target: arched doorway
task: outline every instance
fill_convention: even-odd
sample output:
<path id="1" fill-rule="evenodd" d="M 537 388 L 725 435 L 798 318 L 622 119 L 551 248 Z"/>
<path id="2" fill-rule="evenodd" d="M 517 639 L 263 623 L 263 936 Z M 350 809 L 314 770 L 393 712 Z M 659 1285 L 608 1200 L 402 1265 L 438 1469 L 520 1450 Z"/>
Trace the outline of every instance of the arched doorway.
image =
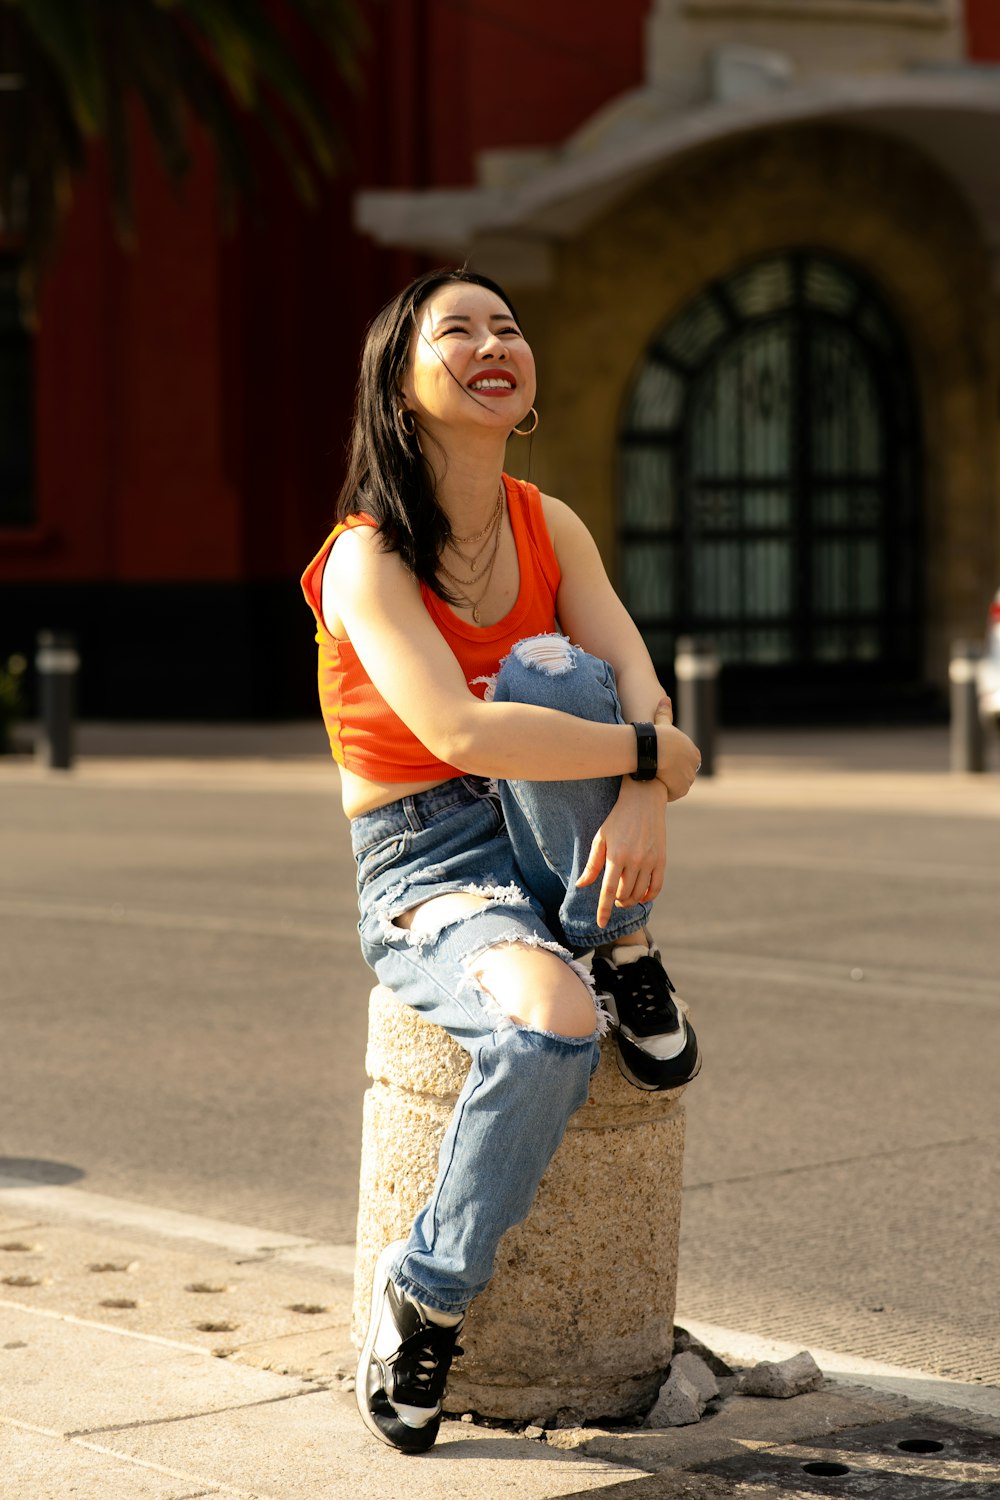
<path id="1" fill-rule="evenodd" d="M 622 593 L 662 673 L 669 676 L 678 634 L 712 637 L 723 662 L 723 710 L 731 720 L 902 711 L 919 689 L 922 657 L 920 444 L 910 365 L 904 342 L 877 290 L 859 272 L 822 252 L 796 251 L 760 259 L 711 284 L 653 339 L 627 399 L 620 438 L 620 565 Z"/>

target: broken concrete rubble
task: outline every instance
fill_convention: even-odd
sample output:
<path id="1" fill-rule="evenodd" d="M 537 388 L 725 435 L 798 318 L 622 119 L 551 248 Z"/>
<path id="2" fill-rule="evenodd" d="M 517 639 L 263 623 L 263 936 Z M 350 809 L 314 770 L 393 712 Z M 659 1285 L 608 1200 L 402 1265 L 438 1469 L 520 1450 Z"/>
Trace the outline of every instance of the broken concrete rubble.
<path id="1" fill-rule="evenodd" d="M 701 1396 L 696 1386 L 682 1373 L 672 1368 L 658 1395 L 657 1400 L 645 1421 L 645 1426 L 655 1428 L 687 1425 L 699 1421 L 707 1403 Z"/>
<path id="2" fill-rule="evenodd" d="M 781 1362 L 763 1362 L 753 1367 L 732 1372 L 724 1362 L 679 1329 L 674 1356 L 665 1382 L 643 1425 L 651 1429 L 687 1425 L 699 1421 L 710 1402 L 736 1395 L 785 1399 L 817 1389 L 823 1382 L 822 1372 L 807 1350 Z"/>
<path id="3" fill-rule="evenodd" d="M 685 1351 L 674 1355 L 670 1371 L 679 1371 L 695 1388 L 705 1404 L 719 1395 L 719 1386 L 716 1376 L 703 1358 L 693 1351 Z"/>
<path id="4" fill-rule="evenodd" d="M 737 1389 L 743 1395 L 785 1399 L 816 1389 L 822 1384 L 823 1376 L 812 1355 L 807 1350 L 781 1362 L 762 1362 L 739 1373 Z"/>

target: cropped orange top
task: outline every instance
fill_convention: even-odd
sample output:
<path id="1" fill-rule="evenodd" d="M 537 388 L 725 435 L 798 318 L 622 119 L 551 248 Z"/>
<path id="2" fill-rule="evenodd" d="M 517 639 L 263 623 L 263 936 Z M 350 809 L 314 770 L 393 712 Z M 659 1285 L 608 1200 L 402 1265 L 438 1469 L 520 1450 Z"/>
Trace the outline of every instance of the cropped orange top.
<path id="1" fill-rule="evenodd" d="M 359 513 L 336 527 L 302 575 L 302 588 L 317 623 L 319 697 L 334 759 L 349 770 L 371 780 L 394 783 L 442 780 L 462 774 L 462 770 L 437 759 L 402 722 L 375 688 L 349 640 L 333 636 L 324 624 L 321 596 L 323 570 L 331 548 L 347 527 L 377 524 L 370 516 Z M 423 583 L 421 587 L 422 601 L 462 667 L 471 692 L 480 698 L 514 644 L 525 637 L 555 631 L 555 601 L 561 573 L 547 528 L 538 488 L 504 474 L 503 479 L 520 572 L 519 592 L 513 607 L 503 619 L 487 627 L 467 623 Z"/>

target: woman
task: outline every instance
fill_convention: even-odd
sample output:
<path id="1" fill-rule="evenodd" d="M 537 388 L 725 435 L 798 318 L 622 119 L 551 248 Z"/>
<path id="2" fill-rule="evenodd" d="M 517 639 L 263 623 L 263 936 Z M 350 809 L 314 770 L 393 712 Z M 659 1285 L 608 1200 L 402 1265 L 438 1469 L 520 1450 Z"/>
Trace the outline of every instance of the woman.
<path id="1" fill-rule="evenodd" d="M 318 623 L 321 696 L 358 864 L 361 941 L 366 960 L 396 996 L 448 1030 L 470 1052 L 470 1071 L 443 1143 L 436 1183 L 407 1240 L 386 1247 L 376 1267 L 370 1320 L 355 1387 L 361 1416 L 375 1436 L 404 1452 L 425 1452 L 437 1438 L 445 1383 L 465 1309 L 489 1279 L 501 1234 L 524 1217 L 571 1114 L 584 1102 L 608 1016 L 616 1026 L 619 1066 L 641 1088 L 677 1087 L 699 1071 L 698 1044 L 644 929 L 665 870 L 665 804 L 687 793 L 700 763 L 696 747 L 678 730 L 639 633 L 612 589 L 591 536 L 567 505 L 503 474 L 506 441 L 537 426 L 534 360 L 508 298 L 496 284 L 464 270 L 422 276 L 383 309 L 367 332 L 348 474 L 338 505 L 338 525 L 304 575 L 303 586 Z M 593 949 L 592 977 L 578 960 Z"/>

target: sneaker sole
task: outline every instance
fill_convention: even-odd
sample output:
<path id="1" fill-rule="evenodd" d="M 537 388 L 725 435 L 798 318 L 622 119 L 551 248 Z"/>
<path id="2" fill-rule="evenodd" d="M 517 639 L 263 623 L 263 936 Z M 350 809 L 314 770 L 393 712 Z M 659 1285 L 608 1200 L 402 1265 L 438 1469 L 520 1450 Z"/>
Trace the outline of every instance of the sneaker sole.
<path id="1" fill-rule="evenodd" d="M 616 1058 L 618 1069 L 630 1084 L 641 1091 L 650 1092 L 666 1092 L 683 1088 L 697 1077 L 701 1070 L 702 1064 L 702 1056 L 699 1048 L 693 1070 L 683 1079 L 676 1082 L 657 1084 L 651 1083 L 636 1076 L 622 1056 L 620 1046 L 616 1045 Z"/>

